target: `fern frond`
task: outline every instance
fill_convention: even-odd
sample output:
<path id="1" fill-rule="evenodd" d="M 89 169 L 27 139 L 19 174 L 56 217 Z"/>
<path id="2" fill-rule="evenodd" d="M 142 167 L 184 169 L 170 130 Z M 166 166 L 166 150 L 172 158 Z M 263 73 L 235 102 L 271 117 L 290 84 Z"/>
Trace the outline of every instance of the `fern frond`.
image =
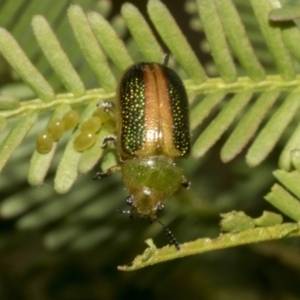
<path id="1" fill-rule="evenodd" d="M 170 247 L 165 247 L 158 250 L 151 240 L 147 240 L 146 243 L 150 246 L 144 250 L 143 254 L 137 256 L 134 260 L 131 265 L 119 266 L 118 269 L 125 271 L 131 271 L 139 269 L 166 261 L 176 259 L 195 254 L 204 253 L 209 251 L 227 248 L 239 245 L 244 245 L 250 243 L 257 243 L 263 241 L 268 241 L 285 237 L 300 236 L 299 224 L 295 223 L 287 223 L 270 227 L 264 228 L 260 227 L 248 230 L 233 234 L 233 233 L 224 234 L 215 239 L 208 239 L 210 238 L 201 239 L 185 244 L 180 254 Z"/>
<path id="2" fill-rule="evenodd" d="M 178 70 L 186 78 L 184 82 L 191 99 L 191 126 L 194 131 L 193 155 L 197 158 L 204 156 L 230 127 L 230 132 L 221 151 L 221 161 L 227 162 L 235 158 L 251 142 L 245 156 L 248 166 L 257 166 L 269 155 L 293 121 L 298 122 L 297 115 L 300 103 L 299 78 L 297 69 L 300 59 L 297 43 L 300 39 L 298 27 L 293 23 L 271 25 L 267 16 L 275 8 L 271 1 L 250 0 L 256 19 L 255 25 L 260 28 L 274 65 L 272 73 L 265 69 L 266 61 L 260 61 L 261 56 L 252 45 L 252 38 L 245 27 L 238 11 L 231 0 L 197 0 L 193 7 L 197 8 L 212 56 L 214 66 L 218 74 L 215 78 L 209 77 L 203 63 L 197 57 L 166 6 L 160 0 L 149 0 L 148 11 L 151 20 L 160 37 L 178 64 Z M 42 112 L 52 112 L 46 117 L 49 125 L 52 120 L 60 118 L 73 107 L 77 107 L 81 114 L 79 124 L 70 135 L 59 161 L 54 180 L 54 189 L 61 194 L 69 192 L 79 176 L 90 171 L 103 156 L 102 141 L 109 134 L 107 129 L 101 129 L 93 146 L 84 152 L 75 151 L 73 143 L 80 131 L 80 124 L 91 117 L 99 100 L 114 100 L 117 80 L 123 70 L 136 61 L 131 52 L 141 52 L 146 61 L 161 61 L 163 50 L 146 20 L 134 6 L 128 3 L 123 5 L 121 12 L 123 18 L 108 22 L 105 17 L 97 12 L 85 13 L 79 5 L 72 5 L 66 13 L 76 40 L 92 74 L 96 77 L 100 87 L 90 90 L 83 75 L 74 65 L 74 61 L 80 61 L 79 56 L 67 53 L 61 41 L 44 17 L 39 15 L 32 19 L 33 32 L 43 53 L 66 92 L 58 95 L 45 75 L 30 60 L 17 42 L 7 30 L 0 28 L 0 51 L 8 62 L 38 98 L 25 101 L 12 96 L 0 96 L 0 131 L 5 128 L 8 119 L 15 117 L 16 122 L 0 146 L 0 170 L 5 165 L 12 154 L 38 120 Z M 60 198 L 47 202 L 47 192 L 25 203 L 16 197 L 7 198 L 1 205 L 1 214 L 6 217 L 20 217 L 16 226 L 23 229 L 42 228 L 70 214 L 61 229 L 55 229 L 46 236 L 46 243 L 53 248 L 70 244 L 75 250 L 91 246 L 104 240 L 112 231 L 106 227 L 99 236 L 97 226 L 91 228 L 81 224 L 82 220 L 94 220 L 117 207 L 117 192 L 112 185 L 107 188 L 105 205 L 96 201 L 98 194 L 106 189 L 91 188 L 88 195 L 74 195 L 62 204 Z M 207 239 L 198 241 L 183 248 L 184 255 L 274 238 L 299 234 L 297 224 L 269 225 L 268 229 L 255 228 L 255 220 L 247 216 L 252 227 L 246 232 L 238 233 L 237 240 L 232 232 L 212 241 Z M 43 184 L 59 149 L 56 142 L 48 154 L 41 154 L 31 145 L 32 155 L 29 166 L 28 180 L 31 185 L 38 186 Z M 285 189 L 276 185 L 266 199 L 282 212 L 294 220 L 299 221 L 299 204 L 296 198 L 287 194 Z M 280 155 L 280 168 L 289 171 L 294 167 L 299 170 L 299 124 Z M 178 257 L 171 249 L 156 252 L 153 246 L 141 260 L 147 264 Z M 114 163 L 115 155 L 110 152 L 103 159 L 102 168 L 106 168 Z M 292 189 L 279 173 L 274 173 L 280 182 L 299 199 L 300 193 Z M 127 45 L 120 36 L 127 31 L 118 22 L 126 24 L 132 36 Z M 280 205 L 284 200 L 292 206 L 292 211 Z M 199 132 L 198 128 L 205 120 L 207 124 Z M 23 193 L 31 199 L 31 191 L 27 190 Z M 207 120 L 218 108 L 219 113 Z M 237 1 L 239 5 L 245 5 L 243 1 Z M 85 243 L 83 237 L 89 235 Z"/>
<path id="3" fill-rule="evenodd" d="M 238 103 L 239 107 L 232 111 L 229 103 L 215 121 L 213 127 L 208 127 L 195 142 L 194 153 L 197 157 L 204 155 L 209 148 L 218 140 L 241 112 L 250 100 L 253 92 L 262 91 L 267 88 L 282 90 L 296 86 L 295 77 L 295 72 L 280 33 L 281 28 L 273 28 L 269 26 L 266 16 L 272 8 L 270 5 L 251 2 L 263 33 L 280 74 L 283 79 L 269 76 L 265 78 L 265 72 L 256 57 L 238 14 L 231 1 L 215 1 L 212 6 L 211 1 L 199 1 L 198 6 L 205 33 L 208 39 L 216 67 L 221 75 L 220 80 L 210 79 L 206 80 L 207 76 L 169 13 L 161 2 L 153 0 L 148 5 L 150 17 L 167 46 L 194 83 L 187 82 L 187 88 L 195 93 L 209 93 L 223 88 L 227 93 L 235 93 L 243 90 L 249 93 L 249 98 L 245 103 L 241 103 L 237 94 L 230 103 Z M 72 5 L 68 14 L 75 36 L 89 64 L 104 90 L 108 92 L 113 91 L 116 85 L 116 80 L 108 65 L 106 58 L 95 38 L 94 32 L 102 47 L 119 69 L 123 70 L 133 62 L 121 41 L 112 27 L 98 13 L 90 13 L 87 19 L 81 8 Z M 41 47 L 50 63 L 67 89 L 77 98 L 84 94 L 84 86 L 59 44 L 45 19 L 39 16 L 34 18 L 32 23 L 35 34 Z M 51 100 L 54 96 L 53 91 L 38 72 L 33 70 L 34 66 L 28 67 L 28 60 L 16 43 L 8 34 L 3 32 L 2 52 L 24 79 L 35 91 L 41 99 Z M 294 115 L 291 115 L 277 133 L 268 138 L 270 146 L 266 147 L 257 140 L 246 155 L 248 163 L 253 166 L 259 164 L 273 148 L 287 125 Z M 136 38 L 142 40 L 142 33 L 149 33 L 148 39 L 155 40 L 146 22 L 134 26 L 136 20 L 142 18 L 139 13 L 131 4 L 126 4 L 123 9 L 124 18 Z M 237 137 L 235 132 L 229 139 L 221 153 L 222 160 L 227 161 L 235 157 L 252 137 L 266 115 L 261 113 L 259 118 L 246 136 L 243 142 L 239 141 L 239 147 L 226 146 Z M 233 57 L 237 57 L 249 77 L 237 78 L 237 71 L 233 63 Z M 192 125 L 201 123 L 202 119 L 192 111 Z M 154 47 L 149 57 L 156 57 L 162 53 L 159 47 Z M 19 49 L 18 56 L 14 57 L 8 49 Z M 245 118 L 241 118 L 241 124 L 237 128 L 243 136 L 243 123 Z M 267 133 L 262 131 L 259 136 L 264 141 Z M 267 125 L 264 130 L 268 132 L 268 128 L 273 125 Z M 270 123 L 278 121 L 277 117 Z M 138 39 L 137 44 L 143 45 Z M 273 102 L 273 96 L 268 101 Z M 261 153 L 257 158 L 255 153 Z M 144 45 L 143 52 L 147 53 Z M 226 124 L 222 122 L 226 118 Z"/>

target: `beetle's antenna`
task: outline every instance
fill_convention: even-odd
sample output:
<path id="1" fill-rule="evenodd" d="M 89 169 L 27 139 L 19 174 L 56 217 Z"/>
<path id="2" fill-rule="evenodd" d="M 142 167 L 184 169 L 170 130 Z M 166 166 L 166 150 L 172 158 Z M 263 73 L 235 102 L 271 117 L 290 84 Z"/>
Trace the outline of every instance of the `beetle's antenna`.
<path id="1" fill-rule="evenodd" d="M 133 218 L 132 211 L 130 210 L 121 210 L 119 209 L 115 211 L 118 213 L 124 214 L 128 214 L 131 220 Z"/>
<path id="2" fill-rule="evenodd" d="M 182 252 L 181 251 L 180 245 L 178 241 L 171 231 L 158 219 L 155 219 L 164 229 L 167 237 L 169 240 L 171 244 L 175 246 L 178 252 Z"/>

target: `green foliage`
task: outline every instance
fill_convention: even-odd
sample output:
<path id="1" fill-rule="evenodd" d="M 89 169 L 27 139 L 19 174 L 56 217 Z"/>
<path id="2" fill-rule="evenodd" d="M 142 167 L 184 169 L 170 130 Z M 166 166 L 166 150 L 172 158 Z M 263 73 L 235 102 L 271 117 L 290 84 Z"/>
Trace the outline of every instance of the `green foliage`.
<path id="1" fill-rule="evenodd" d="M 106 169 L 115 163 L 116 158 L 112 151 L 103 157 L 102 139 L 110 133 L 105 127 L 98 133 L 96 143 L 85 152 L 78 152 L 74 149 L 73 142 L 80 132 L 80 125 L 60 143 L 62 148 L 56 142 L 48 154 L 41 154 L 35 150 L 34 137 L 46 127 L 45 123 L 61 117 L 69 110 L 74 107 L 80 111 L 80 124 L 91 117 L 99 100 L 114 100 L 118 77 L 121 73 L 141 56 L 146 61 L 160 61 L 164 53 L 149 24 L 136 7 L 129 3 L 123 4 L 120 16 L 108 21 L 109 4 L 105 1 L 96 11 L 85 12 L 80 5 L 72 5 L 68 8 L 67 17 L 76 42 L 80 49 L 79 54 L 71 51 L 58 36 L 59 29 L 53 30 L 45 17 L 41 15 L 34 16 L 31 23 L 34 35 L 39 46 L 21 47 L 16 39 L 4 28 L 0 28 L 0 52 L 25 84 L 26 101 L 9 90 L 1 89 L 0 106 L 0 131 L 8 124 L 0 149 L 0 168 L 1 171 L 31 129 L 26 166 L 18 165 L 18 170 L 25 170 L 29 163 L 28 182 L 35 187 L 43 185 L 48 172 L 55 173 L 54 188 L 58 194 L 71 193 L 64 201 L 61 195 L 49 201 L 49 191 L 30 188 L 24 191 L 27 201 L 13 194 L 2 201 L 1 213 L 5 218 L 17 217 L 17 227 L 24 229 L 34 229 L 41 228 L 59 219 L 66 217 L 64 224 L 45 234 L 45 242 L 49 247 L 58 248 L 67 245 L 76 250 L 91 248 L 105 240 L 112 230 L 108 228 L 101 229 L 99 224 L 91 226 L 84 224 L 105 220 L 110 212 L 119 206 L 120 191 L 113 188 L 114 182 L 82 190 L 82 194 L 73 192 L 72 188 L 81 176 L 92 170 L 102 157 L 102 168 Z M 280 169 L 273 173 L 281 185 L 275 184 L 265 199 L 281 212 L 296 222 L 300 220 L 300 195 L 298 184 L 300 179 L 299 136 L 300 77 L 298 73 L 300 58 L 298 44 L 300 40 L 299 28 L 288 16 L 288 22 L 270 22 L 268 17 L 280 4 L 276 1 L 252 0 L 248 2 L 225 0 L 204 0 L 190 1 L 187 6 L 194 17 L 194 27 L 204 31 L 207 41 L 206 47 L 211 54 L 215 76 L 208 75 L 210 68 L 199 60 L 166 6 L 160 0 L 150 0 L 147 7 L 150 20 L 174 59 L 173 65 L 184 78 L 184 82 L 191 101 L 191 126 L 193 130 L 193 156 L 197 159 L 204 156 L 220 139 L 223 144 L 220 151 L 221 159 L 225 164 L 241 154 L 250 167 L 259 166 L 279 144 L 283 149 L 278 158 Z M 243 214 L 232 214 L 222 221 L 222 229 L 230 232 L 212 240 L 207 238 L 184 244 L 181 254 L 171 247 L 159 250 L 152 244 L 130 269 L 138 268 L 167 260 L 212 250 L 261 241 L 299 235 L 298 223 L 281 223 L 282 216 L 268 212 L 256 219 Z M 248 31 L 247 16 L 244 22 L 237 7 L 252 6 L 255 17 L 254 26 Z M 48 62 L 42 59 L 35 63 L 29 57 L 37 51 L 41 51 Z M 268 55 L 260 48 L 253 47 L 257 42 L 266 44 Z M 207 206 L 205 211 L 214 214 L 219 208 Z M 130 35 L 129 41 L 125 42 L 124 36 L 128 28 Z M 186 196 L 191 202 L 195 194 Z M 89 67 L 82 63 L 81 54 Z M 259 29 L 263 37 L 257 38 Z M 228 209 L 234 209 L 229 205 L 222 205 Z M 266 214 L 273 217 L 265 221 Z M 169 223 L 174 218 L 169 214 Z M 101 197 L 101 202 L 95 200 Z"/>

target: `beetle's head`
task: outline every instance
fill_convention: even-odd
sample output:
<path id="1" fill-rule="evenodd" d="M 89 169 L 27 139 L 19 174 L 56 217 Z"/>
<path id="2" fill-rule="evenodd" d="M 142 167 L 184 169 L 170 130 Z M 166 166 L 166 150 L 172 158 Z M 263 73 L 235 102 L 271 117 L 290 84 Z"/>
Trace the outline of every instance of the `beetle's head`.
<path id="1" fill-rule="evenodd" d="M 177 240 L 170 230 L 157 218 L 157 213 L 164 209 L 163 201 L 164 193 L 161 192 L 154 189 L 144 187 L 144 188 L 133 191 L 131 191 L 131 195 L 127 197 L 126 201 L 129 206 L 130 204 L 131 208 L 130 210 L 119 211 L 122 213 L 130 214 L 131 218 L 136 215 L 136 216 L 146 218 L 152 222 L 156 221 L 163 227 L 168 238 L 171 244 L 175 246 L 180 253 L 180 246 Z"/>
<path id="2" fill-rule="evenodd" d="M 130 196 L 126 198 L 126 203 L 131 206 L 131 210 L 127 211 L 123 211 L 124 213 L 128 213 L 132 216 L 136 216 L 146 218 L 152 221 L 157 218 L 156 213 L 162 211 L 164 207 L 163 203 L 164 193 L 147 187 L 143 187 L 143 188 L 132 191 Z"/>

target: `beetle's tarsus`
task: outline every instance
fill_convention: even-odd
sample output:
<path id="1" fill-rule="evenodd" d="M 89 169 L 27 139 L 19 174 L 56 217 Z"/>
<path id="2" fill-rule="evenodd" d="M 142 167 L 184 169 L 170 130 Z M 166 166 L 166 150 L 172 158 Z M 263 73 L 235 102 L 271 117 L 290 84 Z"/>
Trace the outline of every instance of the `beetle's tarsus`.
<path id="1" fill-rule="evenodd" d="M 104 138 L 102 144 L 102 149 L 105 149 L 108 145 L 109 142 L 113 142 L 116 143 L 116 137 L 114 136 L 108 136 Z"/>
<path id="2" fill-rule="evenodd" d="M 169 53 L 165 53 L 163 57 L 163 59 L 162 64 L 166 66 L 167 66 L 169 61 L 170 55 Z"/>
<path id="3" fill-rule="evenodd" d="M 93 180 L 98 180 L 104 177 L 107 177 L 109 174 L 106 172 L 105 172 L 99 171 L 101 172 L 97 172 L 93 177 Z"/>
<path id="4" fill-rule="evenodd" d="M 113 102 L 109 101 L 104 101 L 102 100 L 98 102 L 96 106 L 99 107 L 101 106 L 105 108 L 110 108 L 115 107 L 115 104 Z"/>
<path id="5" fill-rule="evenodd" d="M 187 189 L 189 189 L 189 188 L 191 184 L 190 182 L 185 179 L 184 179 L 181 184 L 182 186 L 183 187 Z"/>

